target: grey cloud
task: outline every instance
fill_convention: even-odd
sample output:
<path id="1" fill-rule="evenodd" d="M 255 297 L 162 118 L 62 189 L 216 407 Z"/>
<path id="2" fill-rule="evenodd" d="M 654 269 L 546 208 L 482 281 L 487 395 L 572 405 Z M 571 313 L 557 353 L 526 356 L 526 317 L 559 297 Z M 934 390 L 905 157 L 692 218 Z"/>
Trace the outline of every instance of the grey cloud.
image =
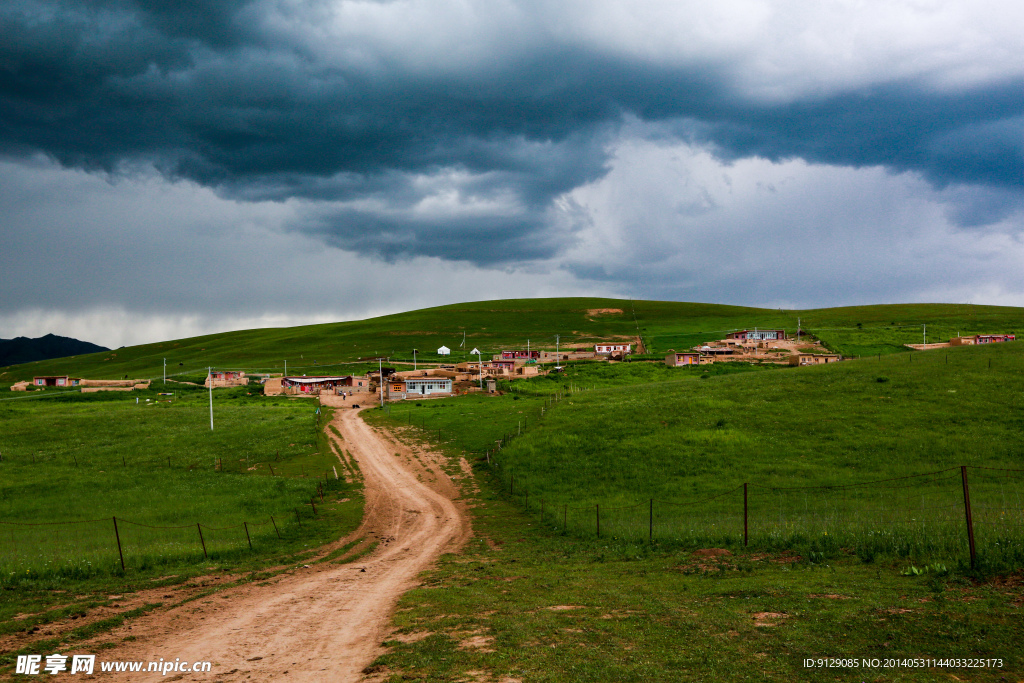
<path id="1" fill-rule="evenodd" d="M 169 177 L 196 181 L 226 196 L 253 201 L 298 198 L 327 204 L 304 229 L 344 248 L 377 255 L 450 254 L 439 243 L 448 238 L 468 260 L 484 264 L 540 258 L 557 253 L 569 236 L 551 239 L 544 235 L 553 199 L 608 172 L 608 140 L 629 116 L 660 124 L 667 135 L 713 143 L 722 159 L 752 156 L 916 171 L 938 186 L 955 183 L 1001 188 L 1019 197 L 1024 189 L 1024 83 L 1018 80 L 942 93 L 913 80 L 767 104 L 742 95 L 728 80 L 729 64 L 657 62 L 536 35 L 526 51 L 497 45 L 490 57 L 462 70 L 411 68 L 369 43 L 349 46 L 371 55 L 366 63 L 327 60 L 313 43 L 302 43 L 262 25 L 262 12 L 284 12 L 283 5 L 243 1 L 97 0 L 85 4 L 22 0 L 0 9 L 0 33 L 9 38 L 0 47 L 0 153 L 16 157 L 42 152 L 69 166 L 118 172 L 137 162 L 152 163 Z M 421 178 L 466 173 L 450 187 L 473 200 L 511 194 L 518 210 L 476 215 L 457 213 L 448 219 L 414 216 L 409 209 L 435 190 Z M 988 202 L 986 210 L 961 210 L 963 224 L 1000 215 L 1000 203 Z M 331 203 L 375 201 L 380 208 L 332 208 Z M 320 12 L 318 2 L 293 5 L 291 12 Z"/>

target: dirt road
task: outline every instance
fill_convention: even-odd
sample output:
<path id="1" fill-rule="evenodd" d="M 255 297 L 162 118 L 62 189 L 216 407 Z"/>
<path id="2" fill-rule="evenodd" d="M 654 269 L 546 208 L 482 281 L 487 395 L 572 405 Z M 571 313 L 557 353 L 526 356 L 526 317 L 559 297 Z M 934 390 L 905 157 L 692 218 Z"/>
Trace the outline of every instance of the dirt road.
<path id="1" fill-rule="evenodd" d="M 467 517 L 453 501 L 456 489 L 437 464 L 414 458 L 409 448 L 370 429 L 352 408 L 336 410 L 334 422 L 342 434 L 344 448 L 355 457 L 364 476 L 366 500 L 364 523 L 354 536 L 372 535 L 380 544 L 372 554 L 352 564 L 336 565 L 327 562 L 280 576 L 269 585 L 248 585 L 133 622 L 131 630 L 121 629 L 114 636 L 133 636 L 138 640 L 102 654 L 102 659 L 213 661 L 212 673 L 177 675 L 135 675 L 129 680 L 306 681 L 359 681 L 363 670 L 378 654 L 398 598 L 416 583 L 418 573 L 426 569 L 440 554 L 463 543 L 470 533 Z M 118 674 L 103 674 L 114 681 Z"/>

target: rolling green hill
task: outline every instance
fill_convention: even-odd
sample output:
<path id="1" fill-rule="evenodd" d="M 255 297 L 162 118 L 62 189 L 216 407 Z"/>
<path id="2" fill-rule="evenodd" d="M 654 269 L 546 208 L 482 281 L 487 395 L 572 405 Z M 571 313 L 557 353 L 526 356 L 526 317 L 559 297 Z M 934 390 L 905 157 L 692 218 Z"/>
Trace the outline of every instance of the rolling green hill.
<path id="1" fill-rule="evenodd" d="M 440 434 L 468 452 L 485 452 L 505 491 L 553 526 L 591 535 L 599 528 L 612 537 L 640 539 L 652 536 L 685 545 L 741 543 L 743 537 L 744 483 L 748 483 L 750 536 L 762 547 L 824 541 L 903 555 L 961 560 L 966 546 L 960 465 L 969 467 L 979 547 L 1017 564 L 1023 556 L 1024 454 L 1019 439 L 1024 413 L 1020 390 L 1024 367 L 1024 343 L 1008 343 L 878 357 L 818 367 L 772 369 L 729 362 L 696 368 L 668 368 L 659 364 L 578 364 L 561 373 L 514 383 L 506 396 L 447 399 L 392 407 L 389 419 L 423 427 L 427 436 Z M 377 409 L 368 419 L 389 420 Z M 497 454 L 495 441 L 504 437 L 505 447 Z"/>
<path id="2" fill-rule="evenodd" d="M 803 329 L 817 335 L 831 348 L 849 356 L 883 354 L 907 350 L 902 345 L 922 341 L 922 325 L 927 325 L 929 341 L 945 340 L 958 333 L 1024 332 L 1024 308 L 945 304 L 887 305 L 792 311 L 694 303 L 581 298 L 488 301 L 448 305 L 358 321 L 281 328 L 238 331 L 116 349 L 112 351 L 0 368 L 0 386 L 42 374 L 69 374 L 91 378 L 160 377 L 166 357 L 168 374 L 195 373 L 209 366 L 257 371 L 282 371 L 286 359 L 290 373 L 348 372 L 356 368 L 339 364 L 356 362 L 360 358 L 379 355 L 410 360 L 415 347 L 422 361 L 439 360 L 434 351 L 443 344 L 451 348 L 455 360 L 469 357 L 467 352 L 476 345 L 486 354 L 510 347 L 554 348 L 557 333 L 563 345 L 586 344 L 601 340 L 642 338 L 650 351 L 658 354 L 722 337 L 726 331 L 749 327 L 781 327 L 792 333 L 799 317 Z"/>

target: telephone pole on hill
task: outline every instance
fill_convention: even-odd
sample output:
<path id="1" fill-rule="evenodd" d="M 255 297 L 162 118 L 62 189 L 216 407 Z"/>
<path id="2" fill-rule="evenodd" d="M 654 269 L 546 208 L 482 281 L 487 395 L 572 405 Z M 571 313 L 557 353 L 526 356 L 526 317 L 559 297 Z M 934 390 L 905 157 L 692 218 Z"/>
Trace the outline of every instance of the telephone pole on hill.
<path id="1" fill-rule="evenodd" d="M 211 432 L 214 428 L 213 419 L 212 386 L 213 388 L 212 367 L 208 367 L 209 395 L 210 426 Z"/>

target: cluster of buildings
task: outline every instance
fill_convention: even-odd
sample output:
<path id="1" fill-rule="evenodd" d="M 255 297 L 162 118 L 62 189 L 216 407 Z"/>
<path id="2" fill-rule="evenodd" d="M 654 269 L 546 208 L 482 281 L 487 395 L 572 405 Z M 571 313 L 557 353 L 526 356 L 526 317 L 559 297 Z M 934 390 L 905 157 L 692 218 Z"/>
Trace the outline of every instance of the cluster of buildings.
<path id="1" fill-rule="evenodd" d="M 12 391 L 27 391 L 30 385 L 39 391 L 50 387 L 57 388 L 70 388 L 79 387 L 82 393 L 88 393 L 104 391 L 129 391 L 148 388 L 151 380 L 135 380 L 131 379 L 115 380 L 96 380 L 73 377 L 65 375 L 57 376 L 35 376 L 31 382 L 27 381 L 17 382 L 10 387 Z"/>
<path id="2" fill-rule="evenodd" d="M 479 359 L 422 370 L 398 371 L 390 368 L 364 375 L 263 377 L 264 393 L 268 395 L 347 395 L 382 392 L 386 400 L 434 396 L 449 396 L 464 391 L 485 390 L 493 393 L 498 379 L 510 380 L 546 374 L 541 364 L 577 360 L 597 359 L 620 360 L 634 351 L 632 342 L 598 343 L 591 348 L 569 348 L 555 351 L 523 349 L 504 350 L 485 361 L 477 348 L 470 353 Z M 753 329 L 732 331 L 723 339 L 697 346 L 687 351 L 670 350 L 664 361 L 668 367 L 699 366 L 722 360 L 756 360 L 800 366 L 834 363 L 843 359 L 840 355 L 813 348 L 817 342 L 788 338 L 784 329 Z M 82 392 L 101 391 L 126 391 L 148 388 L 150 380 L 93 380 L 60 375 L 34 377 L 32 381 L 19 382 L 10 387 L 12 391 L 26 391 L 30 385 L 36 389 L 80 387 Z M 226 387 L 247 385 L 251 380 L 243 371 L 218 370 L 208 373 L 204 387 Z M 934 344 L 927 347 L 976 345 L 1014 341 L 1015 334 L 979 334 L 953 337 L 948 344 Z M 449 347 L 441 346 L 437 355 L 451 355 Z"/>
<path id="3" fill-rule="evenodd" d="M 666 366 L 672 367 L 702 365 L 712 363 L 718 360 L 753 360 L 798 366 L 825 364 L 843 360 L 839 354 L 828 353 L 824 347 L 808 351 L 816 343 L 791 339 L 783 329 L 763 329 L 755 328 L 729 332 L 724 339 L 694 347 L 690 351 L 678 352 L 671 349 L 665 359 Z"/>
<path id="4" fill-rule="evenodd" d="M 971 336 L 959 336 L 950 339 L 950 346 L 978 345 L 982 344 L 1006 342 L 1015 340 L 1015 334 L 980 334 Z"/>

